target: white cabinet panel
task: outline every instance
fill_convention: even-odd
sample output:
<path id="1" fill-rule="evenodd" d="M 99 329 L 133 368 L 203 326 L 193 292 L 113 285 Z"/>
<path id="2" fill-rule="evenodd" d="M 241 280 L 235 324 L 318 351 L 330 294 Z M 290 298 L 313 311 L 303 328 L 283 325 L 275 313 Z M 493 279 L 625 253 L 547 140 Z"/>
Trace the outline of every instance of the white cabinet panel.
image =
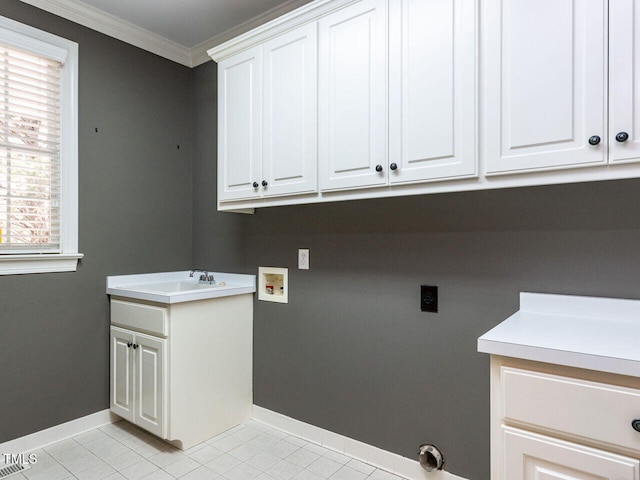
<path id="1" fill-rule="evenodd" d="M 393 0 L 390 4 L 390 55 L 389 62 L 390 80 L 389 145 L 391 170 L 390 183 L 432 180 L 462 176 L 476 175 L 476 2 L 472 0 Z"/>
<path id="2" fill-rule="evenodd" d="M 268 185 L 262 189 L 264 195 L 278 195 L 296 193 L 313 192 L 317 190 L 317 30 L 315 22 L 278 37 L 265 43 L 263 47 L 264 67 L 264 134 L 263 177 L 259 181 L 266 180 Z"/>
<path id="3" fill-rule="evenodd" d="M 110 384 L 110 407 L 113 412 L 130 421 L 134 420 L 133 389 L 133 373 L 131 348 L 134 338 L 134 334 L 128 331 L 112 327 L 110 333 L 110 373 L 111 377 Z"/>
<path id="4" fill-rule="evenodd" d="M 605 132 L 606 78 L 606 40 L 605 36 L 606 6 L 604 0 L 539 0 L 535 1 L 503 0 L 489 0 L 485 3 L 484 54 L 484 157 L 487 174 L 559 168 L 570 166 L 605 164 L 606 160 L 607 137 Z M 590 145 L 588 139 L 593 136 L 601 138 L 598 144 Z"/>
<path id="5" fill-rule="evenodd" d="M 143 334 L 136 334 L 134 347 L 137 351 L 136 356 L 135 392 L 136 403 L 134 423 L 159 436 L 163 437 L 164 416 L 165 394 L 164 384 L 166 340 L 159 339 Z"/>
<path id="6" fill-rule="evenodd" d="M 259 196 L 258 190 L 253 186 L 254 182 L 261 182 L 262 128 L 262 46 L 257 46 L 219 63 L 218 74 L 219 95 L 218 100 L 218 196 L 219 200 L 250 198 Z"/>
<path id="7" fill-rule="evenodd" d="M 164 417 L 166 408 L 165 373 L 166 340 L 112 326 L 110 330 L 111 345 L 110 394 L 111 398 L 110 405 L 111 410 L 118 415 L 163 438 L 165 425 Z"/>
<path id="8" fill-rule="evenodd" d="M 503 427 L 504 433 L 505 457 L 505 473 L 504 478 L 510 480 L 638 480 L 640 467 L 638 460 L 567 442 L 509 427 Z"/>
<path id="9" fill-rule="evenodd" d="M 502 380 L 504 395 L 504 420 L 529 425 L 552 431 L 557 431 L 592 441 L 618 445 L 630 449 L 640 451 L 640 435 L 631 426 L 632 420 L 640 414 L 640 390 L 620 387 L 577 379 L 503 367 L 502 372 Z M 567 399 L 581 399 L 576 403 L 567 401 Z"/>
<path id="10" fill-rule="evenodd" d="M 609 160 L 612 164 L 633 161 L 640 161 L 640 4 L 633 0 L 615 0 L 609 2 L 609 56 L 610 60 L 609 85 L 610 96 L 609 115 Z M 616 136 L 627 133 L 626 141 L 624 135 Z"/>
<path id="11" fill-rule="evenodd" d="M 382 0 L 365 0 L 319 19 L 319 151 L 320 183 L 322 190 L 386 184 L 387 143 L 386 120 L 387 113 L 386 102 L 387 69 L 386 62 L 386 2 Z"/>

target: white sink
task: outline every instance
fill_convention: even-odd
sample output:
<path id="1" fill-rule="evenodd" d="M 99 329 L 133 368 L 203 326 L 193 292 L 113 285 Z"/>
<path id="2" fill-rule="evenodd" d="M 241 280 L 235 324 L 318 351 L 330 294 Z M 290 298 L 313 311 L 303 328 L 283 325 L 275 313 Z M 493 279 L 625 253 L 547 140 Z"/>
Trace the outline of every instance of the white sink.
<path id="1" fill-rule="evenodd" d="M 166 293 L 180 292 L 216 288 L 227 285 L 211 284 L 201 284 L 194 281 L 171 281 L 173 282 L 156 283 L 135 285 L 136 290 L 144 291 Z"/>
<path id="2" fill-rule="evenodd" d="M 148 274 L 113 276 L 107 277 L 107 294 L 114 296 L 168 304 L 207 299 L 255 292 L 255 276 L 214 272 L 215 284 L 202 284 L 190 276 L 188 271 L 183 272 L 168 272 Z"/>

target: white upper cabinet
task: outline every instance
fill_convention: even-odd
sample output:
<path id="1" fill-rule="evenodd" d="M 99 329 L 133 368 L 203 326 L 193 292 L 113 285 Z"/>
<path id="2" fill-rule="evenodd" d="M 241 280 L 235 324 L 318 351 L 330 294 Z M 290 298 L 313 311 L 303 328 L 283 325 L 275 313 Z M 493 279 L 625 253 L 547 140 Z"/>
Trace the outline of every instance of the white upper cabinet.
<path id="1" fill-rule="evenodd" d="M 296 193 L 315 192 L 317 188 L 317 25 L 312 23 L 266 42 L 263 47 L 264 70 L 263 177 L 259 181 L 265 180 L 268 184 L 262 188 L 265 195 L 280 195 Z"/>
<path id="2" fill-rule="evenodd" d="M 219 87 L 219 151 L 218 194 L 220 200 L 233 200 L 312 192 L 317 191 L 317 39 L 316 26 L 314 22 L 296 29 L 224 60 L 218 65 Z"/>
<path id="3" fill-rule="evenodd" d="M 258 190 L 252 185 L 262 179 L 262 46 L 257 46 L 220 62 L 218 68 L 218 200 L 244 199 L 259 196 Z"/>
<path id="4" fill-rule="evenodd" d="M 640 161 L 640 4 L 633 0 L 609 0 L 609 141 L 609 161 L 613 164 L 634 161 Z"/>
<path id="5" fill-rule="evenodd" d="M 219 64 L 218 209 L 231 210 L 280 205 L 629 178 L 640 178 L 640 0 L 316 0 L 208 51 Z"/>
<path id="6" fill-rule="evenodd" d="M 386 0 L 364 0 L 330 14 L 318 20 L 319 30 L 319 173 L 321 190 L 341 189 L 386 184 L 387 146 L 387 15 Z"/>
<path id="7" fill-rule="evenodd" d="M 485 0 L 483 50 L 484 51 L 483 154 L 487 174 L 502 173 L 602 164 L 606 163 L 607 134 L 605 129 L 606 83 L 606 0 Z"/>
<path id="8" fill-rule="evenodd" d="M 477 17 L 475 0 L 391 0 L 389 14 L 390 25 L 389 90 L 389 179 L 390 183 L 424 181 L 476 175 L 476 123 L 476 47 Z"/>

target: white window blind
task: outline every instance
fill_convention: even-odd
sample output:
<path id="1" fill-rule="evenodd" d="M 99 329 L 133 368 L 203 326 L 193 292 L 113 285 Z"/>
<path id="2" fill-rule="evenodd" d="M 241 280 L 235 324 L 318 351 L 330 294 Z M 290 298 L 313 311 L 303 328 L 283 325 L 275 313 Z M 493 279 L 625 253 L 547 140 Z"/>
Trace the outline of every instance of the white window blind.
<path id="1" fill-rule="evenodd" d="M 61 239 L 60 218 L 60 116 L 60 100 L 61 62 L 0 44 L 0 254 L 47 253 L 60 252 Z"/>

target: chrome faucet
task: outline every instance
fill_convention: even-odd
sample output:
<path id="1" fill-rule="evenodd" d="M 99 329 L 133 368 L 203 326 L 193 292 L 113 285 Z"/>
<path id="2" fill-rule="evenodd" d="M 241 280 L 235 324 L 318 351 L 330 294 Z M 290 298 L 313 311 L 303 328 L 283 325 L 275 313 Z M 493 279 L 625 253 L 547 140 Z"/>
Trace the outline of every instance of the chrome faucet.
<path id="1" fill-rule="evenodd" d="M 195 269 L 190 272 L 189 277 L 193 277 L 194 273 L 197 272 L 204 272 L 200 275 L 199 279 L 199 283 L 205 283 L 214 284 L 215 282 L 214 275 L 209 273 L 208 271 L 200 269 Z"/>

